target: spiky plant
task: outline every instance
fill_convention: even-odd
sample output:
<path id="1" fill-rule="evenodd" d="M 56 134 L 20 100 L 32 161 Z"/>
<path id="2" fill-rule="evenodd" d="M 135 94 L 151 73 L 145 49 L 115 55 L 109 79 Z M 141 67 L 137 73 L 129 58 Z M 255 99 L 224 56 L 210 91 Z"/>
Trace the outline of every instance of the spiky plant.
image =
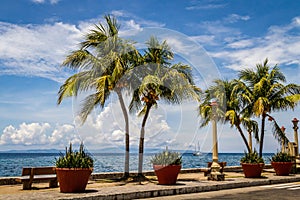
<path id="1" fill-rule="evenodd" d="M 94 162 L 92 158 L 89 154 L 85 152 L 83 143 L 82 142 L 79 148 L 79 151 L 73 151 L 72 147 L 72 143 L 70 143 L 69 150 L 66 146 L 66 151 L 64 156 L 63 154 L 57 159 L 56 160 L 56 167 L 59 168 L 93 168 L 93 166 Z"/>
<path id="2" fill-rule="evenodd" d="M 154 165 L 162 165 L 166 166 L 171 165 L 181 165 L 182 163 L 182 157 L 180 153 L 178 152 L 173 152 L 166 150 L 162 152 L 154 155 L 151 159 L 151 163 Z"/>
<path id="3" fill-rule="evenodd" d="M 240 163 L 249 163 L 251 164 L 264 163 L 264 161 L 262 157 L 260 157 L 256 151 L 254 151 L 250 153 L 246 153 L 245 151 L 244 157 L 242 157 L 240 161 L 242 162 Z"/>
<path id="4" fill-rule="evenodd" d="M 287 153 L 281 152 L 277 152 L 279 153 L 274 154 L 271 159 L 272 162 L 290 162 L 292 161 L 292 157 Z"/>

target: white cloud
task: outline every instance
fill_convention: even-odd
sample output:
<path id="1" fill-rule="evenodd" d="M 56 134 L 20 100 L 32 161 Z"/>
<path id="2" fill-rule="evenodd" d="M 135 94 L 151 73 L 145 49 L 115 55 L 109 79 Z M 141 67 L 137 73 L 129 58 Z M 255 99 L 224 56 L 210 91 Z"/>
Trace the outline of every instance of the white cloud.
<path id="1" fill-rule="evenodd" d="M 57 4 L 60 0 L 50 0 L 50 3 L 53 4 Z"/>
<path id="2" fill-rule="evenodd" d="M 77 120 L 76 127 L 80 136 L 86 144 L 90 143 L 95 147 L 100 146 L 97 148 L 109 147 L 113 146 L 118 147 L 123 147 L 124 143 L 125 131 L 123 115 L 119 105 L 119 101 L 115 102 L 111 102 L 99 113 L 96 111 L 90 115 L 84 125 L 80 126 L 80 124 Z M 152 109 L 146 125 L 146 131 L 145 144 L 148 140 L 150 146 L 155 145 L 154 138 L 159 141 L 161 136 L 170 134 L 170 128 L 168 124 L 165 119 L 165 114 L 161 113 L 163 111 L 159 109 Z M 142 117 L 138 117 L 134 115 L 130 115 L 130 140 L 132 146 L 138 146 Z M 129 99 L 126 98 L 128 103 Z"/>
<path id="3" fill-rule="evenodd" d="M 228 42 L 227 47 L 230 47 L 223 51 L 216 51 L 211 54 L 212 56 L 221 60 L 225 61 L 225 66 L 231 69 L 235 70 L 239 70 L 245 67 L 255 67 L 255 64 L 262 62 L 265 58 L 269 59 L 271 65 L 279 64 L 280 65 L 288 65 L 293 64 L 299 67 L 300 61 L 300 54 L 298 50 L 300 47 L 300 36 L 298 32 L 300 26 L 296 22 L 299 18 L 294 18 L 291 23 L 285 26 L 271 26 L 265 36 L 254 38 L 249 38 L 242 40 L 237 39 L 232 41 L 233 42 Z"/>
<path id="4" fill-rule="evenodd" d="M 20 128 L 16 128 L 11 125 L 6 127 L 3 131 L 0 142 L 2 144 L 12 143 L 13 144 L 20 144 L 29 145 L 40 144 L 44 144 L 47 142 L 46 139 L 46 132 L 50 127 L 51 126 L 47 123 L 41 124 L 37 123 L 33 123 L 29 124 L 22 123 L 19 127 Z"/>
<path id="5" fill-rule="evenodd" d="M 80 139 L 74 131 L 74 126 L 66 124 L 62 125 L 57 125 L 53 127 L 48 123 L 21 123 L 18 128 L 14 127 L 15 126 L 10 125 L 4 128 L 3 132 L 0 138 L 0 145 L 29 146 L 35 146 L 45 148 L 54 148 L 52 147 L 62 148 L 70 142 L 75 143 L 79 143 Z"/>
<path id="6" fill-rule="evenodd" d="M 135 35 L 136 34 L 137 34 L 143 30 L 143 27 L 163 27 L 166 25 L 165 24 L 150 20 L 146 20 L 131 13 L 127 12 L 123 10 L 114 10 L 111 12 L 113 16 L 117 17 L 118 21 L 118 22 L 121 26 L 120 28 L 120 32 L 119 32 L 121 37 L 130 37 Z"/>
<path id="7" fill-rule="evenodd" d="M 230 23 L 234 23 L 241 20 L 244 21 L 246 21 L 250 19 L 250 16 L 247 15 L 243 16 L 236 14 L 232 14 L 230 15 L 224 19 L 225 22 Z"/>
<path id="8" fill-rule="evenodd" d="M 17 25 L 1 22 L 0 23 L 0 56 L 1 70 L 0 74 L 8 74 L 23 75 L 43 77 L 58 81 L 66 76 L 66 73 L 63 73 L 60 67 L 65 55 L 71 50 L 75 48 L 81 37 L 81 30 L 73 25 L 61 23 L 38 25 Z"/>
<path id="9" fill-rule="evenodd" d="M 143 29 L 140 24 L 139 25 L 136 21 L 132 20 L 128 20 L 130 21 L 125 21 L 124 24 L 120 30 L 120 32 L 119 32 L 121 37 L 126 37 L 133 36 L 139 32 L 143 30 Z"/>
<path id="10" fill-rule="evenodd" d="M 201 10 L 216 9 L 223 8 L 228 4 L 223 4 L 216 2 L 215 3 L 211 1 L 201 1 L 199 2 L 197 1 L 195 2 L 196 1 L 192 2 L 194 4 L 185 8 L 187 10 Z"/>
<path id="11" fill-rule="evenodd" d="M 203 45 L 205 44 L 216 45 L 218 44 L 215 41 L 215 36 L 211 34 L 212 35 L 205 35 L 193 36 L 190 38 L 198 42 Z"/>
<path id="12" fill-rule="evenodd" d="M 42 4 L 46 3 L 48 1 L 46 0 L 32 0 L 33 3 Z M 52 4 L 56 4 L 61 0 L 49 0 L 49 3 Z"/>
<path id="13" fill-rule="evenodd" d="M 58 145 L 60 146 L 63 144 L 71 142 L 74 143 L 80 143 L 77 141 L 80 141 L 78 136 L 76 136 L 76 134 L 75 129 L 73 125 L 65 124 L 63 125 L 58 125 L 52 132 L 50 136 L 48 136 L 48 140 L 50 144 L 54 145 Z"/>
<path id="14" fill-rule="evenodd" d="M 188 23 L 187 26 L 198 29 L 198 31 L 202 32 L 202 34 L 200 35 L 193 36 L 193 40 L 194 39 L 207 48 L 211 47 L 211 45 L 214 49 L 215 47 L 222 48 L 222 49 L 230 42 L 236 42 L 236 44 L 232 44 L 232 46 L 236 46 L 245 45 L 243 44 L 239 44 L 240 40 L 245 40 L 246 43 L 246 39 L 244 38 L 243 34 L 240 29 L 235 26 L 233 28 L 232 24 L 242 21 L 246 21 L 250 20 L 250 16 L 246 15 L 230 14 L 230 15 L 215 21 L 203 21 L 199 23 Z"/>
<path id="15" fill-rule="evenodd" d="M 41 3 L 39 4 L 45 3 L 45 0 L 32 0 L 32 2 L 37 3 Z"/>
<path id="16" fill-rule="evenodd" d="M 4 128 L 0 137 L 0 145 L 16 149 L 26 146 L 27 149 L 39 148 L 43 149 L 52 148 L 62 149 L 71 142 L 78 145 L 82 140 L 88 149 L 100 149 L 108 147 L 114 147 L 122 149 L 124 146 L 124 124 L 123 115 L 118 102 L 111 102 L 100 112 L 95 110 L 88 118 L 84 125 L 80 126 L 78 119 L 75 119 L 75 125 L 69 124 L 55 125 L 48 123 L 23 123 L 18 126 L 14 126 L 10 125 Z M 197 128 L 197 115 L 195 112 L 195 104 L 183 105 L 166 105 L 159 103 L 157 109 L 151 109 L 149 117 L 146 124 L 145 143 L 145 148 L 164 148 L 168 146 L 173 149 L 183 149 L 188 147 L 182 146 L 182 142 L 191 142 Z M 138 147 L 139 141 L 142 118 L 132 114 L 130 117 L 130 144 L 132 148 Z M 130 98 L 125 98 L 127 104 Z"/>
<path id="17" fill-rule="evenodd" d="M 42 77 L 61 82 L 70 74 L 61 67 L 60 66 L 68 53 L 73 50 L 78 48 L 78 45 L 81 41 L 85 33 L 92 29 L 94 24 L 98 24 L 100 19 L 92 19 L 85 21 L 79 21 L 78 26 L 61 22 L 38 25 L 26 24 L 28 25 L 18 25 L 4 22 L 0 22 L 0 75 L 17 75 Z M 120 31 L 120 35 L 124 37 L 133 35 L 141 31 L 143 26 L 165 26 L 163 25 L 152 21 L 148 21 L 134 16 L 133 18 L 126 17 L 118 19 L 119 23 L 123 25 Z M 121 11 L 114 11 L 120 15 Z M 101 17 L 100 21 L 105 22 Z M 50 1 L 54 3 L 59 1 Z M 40 1 L 38 2 L 42 3 L 45 1 Z"/>
<path id="18" fill-rule="evenodd" d="M 228 44 L 227 46 L 233 49 L 240 49 L 248 47 L 252 47 L 254 44 L 254 43 L 253 39 L 243 39 L 245 40 L 241 40 L 235 41 L 233 42 Z"/>

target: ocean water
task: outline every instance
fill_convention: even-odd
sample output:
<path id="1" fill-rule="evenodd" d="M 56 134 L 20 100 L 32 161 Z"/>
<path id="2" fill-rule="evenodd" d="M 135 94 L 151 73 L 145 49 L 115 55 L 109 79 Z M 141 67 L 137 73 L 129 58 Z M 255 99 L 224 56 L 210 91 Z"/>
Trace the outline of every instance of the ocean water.
<path id="1" fill-rule="evenodd" d="M 59 153 L 0 153 L 0 177 L 20 176 L 22 172 L 22 168 L 27 166 L 31 167 L 46 166 L 55 166 L 55 158 L 59 157 Z M 108 172 L 123 172 L 124 168 L 124 154 L 120 153 L 93 153 L 92 156 L 95 160 L 93 173 Z M 191 153 L 184 153 L 182 156 L 182 169 L 191 168 L 197 168 L 206 167 L 208 162 L 212 160 L 212 153 L 203 153 L 199 156 L 195 156 Z M 219 153 L 219 162 L 227 162 L 227 166 L 239 166 L 241 157 L 243 157 L 243 153 Z M 155 154 L 144 154 L 143 170 L 145 171 L 152 170 L 152 164 L 150 163 L 150 159 Z M 138 165 L 138 154 L 130 154 L 130 171 L 137 171 Z M 274 154 L 264 154 L 265 163 L 269 163 L 269 158 Z"/>

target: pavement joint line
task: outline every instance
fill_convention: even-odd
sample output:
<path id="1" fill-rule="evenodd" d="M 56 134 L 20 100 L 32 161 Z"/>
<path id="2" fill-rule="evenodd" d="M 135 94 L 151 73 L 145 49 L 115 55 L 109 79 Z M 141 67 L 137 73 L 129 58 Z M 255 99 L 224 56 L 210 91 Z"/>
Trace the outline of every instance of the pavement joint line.
<path id="1" fill-rule="evenodd" d="M 300 190 L 300 186 L 296 186 L 296 187 L 286 189 L 289 190 Z"/>
<path id="2" fill-rule="evenodd" d="M 282 185 L 282 187 L 291 185 L 295 185 L 295 183 L 291 182 L 293 183 L 276 184 L 270 185 L 264 185 L 261 187 L 281 187 Z"/>

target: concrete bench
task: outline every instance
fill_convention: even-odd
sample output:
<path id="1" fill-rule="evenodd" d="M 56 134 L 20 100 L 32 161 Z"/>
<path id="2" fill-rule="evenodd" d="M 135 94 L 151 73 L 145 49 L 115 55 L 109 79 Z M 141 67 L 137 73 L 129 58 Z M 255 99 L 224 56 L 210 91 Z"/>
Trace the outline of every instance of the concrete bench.
<path id="1" fill-rule="evenodd" d="M 22 176 L 17 178 L 16 177 L 16 181 L 22 183 L 23 185 L 23 190 L 27 190 L 31 189 L 32 183 L 35 182 L 49 182 L 49 188 L 58 187 L 57 176 L 56 177 L 55 167 L 26 167 L 22 169 Z"/>

